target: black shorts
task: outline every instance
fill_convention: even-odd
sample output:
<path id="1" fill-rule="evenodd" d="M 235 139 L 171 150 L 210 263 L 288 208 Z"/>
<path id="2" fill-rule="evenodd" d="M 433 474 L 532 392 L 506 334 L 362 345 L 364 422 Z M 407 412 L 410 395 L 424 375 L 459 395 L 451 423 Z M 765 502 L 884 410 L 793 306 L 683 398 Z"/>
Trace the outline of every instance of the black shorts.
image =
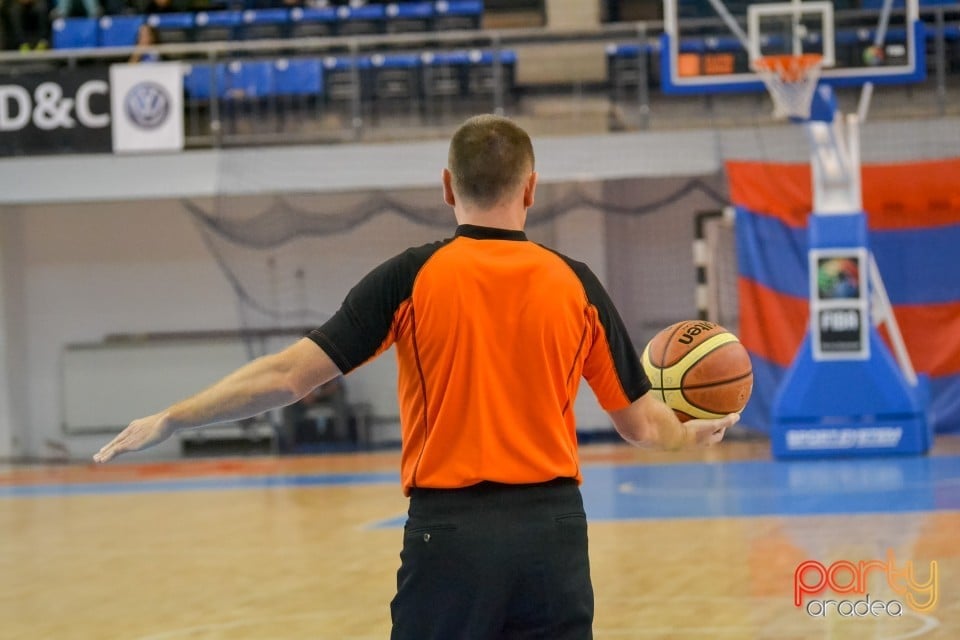
<path id="1" fill-rule="evenodd" d="M 397 582 L 397 593 L 391 604 L 393 640 L 502 640 L 511 639 L 584 640 L 591 639 L 594 604 L 588 557 L 587 524 L 579 489 L 574 481 L 565 479 L 537 485 L 508 485 L 484 483 L 463 489 L 447 490 L 416 489 L 412 491 Z"/>

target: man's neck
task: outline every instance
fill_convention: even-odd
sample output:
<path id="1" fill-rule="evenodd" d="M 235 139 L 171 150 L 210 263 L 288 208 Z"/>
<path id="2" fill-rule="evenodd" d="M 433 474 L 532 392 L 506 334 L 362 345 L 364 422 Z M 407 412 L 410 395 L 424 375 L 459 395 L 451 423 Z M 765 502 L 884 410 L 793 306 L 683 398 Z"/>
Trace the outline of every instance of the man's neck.
<path id="1" fill-rule="evenodd" d="M 496 207 L 491 209 L 482 210 L 456 211 L 456 217 L 458 224 L 463 224 L 522 231 L 526 220 L 526 212 L 523 208 Z"/>

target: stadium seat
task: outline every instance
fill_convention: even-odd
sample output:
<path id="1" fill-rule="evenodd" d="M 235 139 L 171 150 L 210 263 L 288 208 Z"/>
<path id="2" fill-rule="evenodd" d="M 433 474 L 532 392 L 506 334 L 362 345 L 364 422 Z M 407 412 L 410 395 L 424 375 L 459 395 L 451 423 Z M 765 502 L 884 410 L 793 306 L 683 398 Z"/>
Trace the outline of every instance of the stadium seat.
<path id="1" fill-rule="evenodd" d="M 387 53 L 370 56 L 370 78 L 372 105 L 372 115 L 375 119 L 385 115 L 400 115 L 405 114 L 417 118 L 422 115 L 421 64 L 421 57 L 419 53 Z"/>
<path id="2" fill-rule="evenodd" d="M 370 4 L 353 7 L 347 6 L 341 6 L 336 9 L 338 18 L 337 31 L 339 35 L 354 35 L 377 34 L 383 32 L 386 18 L 386 11 L 384 5 L 376 4 Z"/>
<path id="3" fill-rule="evenodd" d="M 456 51 L 424 52 L 421 56 L 423 67 L 424 91 L 428 104 L 436 100 L 447 98 L 459 97 L 466 94 L 466 75 L 465 71 L 470 62 L 468 51 Z"/>
<path id="4" fill-rule="evenodd" d="M 883 8 L 884 4 L 884 0 L 862 0 L 858 8 L 865 9 L 879 10 Z M 918 4 L 922 7 L 926 6 L 949 5 L 956 4 L 955 0 L 919 0 Z M 892 9 L 904 9 L 904 0 L 893 0 Z"/>
<path id="5" fill-rule="evenodd" d="M 172 43 L 187 42 L 192 41 L 195 27 L 194 14 L 185 12 L 179 13 L 152 14 L 148 16 L 147 22 L 157 30 L 160 43 Z"/>
<path id="6" fill-rule="evenodd" d="M 470 51 L 470 64 L 467 71 L 467 86 L 468 94 L 472 96 L 492 94 L 498 90 L 495 66 L 495 61 L 499 62 L 500 66 L 499 89 L 505 97 L 511 92 L 514 85 L 516 58 L 516 53 L 511 50 L 500 50 L 498 55 L 491 51 L 475 51 Z"/>
<path id="7" fill-rule="evenodd" d="M 213 65 L 204 63 L 190 65 L 184 75 L 184 89 L 188 100 L 209 100 L 216 81 L 216 93 L 218 98 L 223 91 L 224 84 L 223 80 L 224 64 Z M 217 74 L 214 80 L 214 73 Z"/>
<path id="8" fill-rule="evenodd" d="M 273 61 L 273 89 L 277 119 L 277 127 L 281 130 L 296 130 L 296 123 L 311 119 L 320 105 L 323 92 L 322 64 L 319 58 L 282 58 Z"/>
<path id="9" fill-rule="evenodd" d="M 626 100 L 631 93 L 634 98 L 642 78 L 646 78 L 646 84 L 649 88 L 654 84 L 659 72 L 657 66 L 653 63 L 652 58 L 659 48 L 653 44 L 625 43 L 613 43 L 606 46 L 607 64 L 607 75 L 610 87 L 610 98 L 613 103 L 618 103 Z"/>
<path id="10" fill-rule="evenodd" d="M 480 28 L 484 11 L 483 2 L 479 0 L 439 0 L 435 5 L 435 14 L 433 26 L 434 30 L 467 30 Z"/>
<path id="11" fill-rule="evenodd" d="M 371 62 L 369 57 L 362 56 L 357 58 L 356 63 L 352 57 L 342 57 L 330 56 L 323 59 L 323 84 L 325 91 L 325 96 L 328 102 L 351 102 L 359 89 L 360 101 L 368 101 L 372 93 L 372 86 L 370 82 L 370 76 Z M 355 75 L 359 82 L 359 86 L 355 85 Z"/>
<path id="12" fill-rule="evenodd" d="M 55 49 L 75 49 L 92 48 L 98 46 L 98 20 L 94 18 L 57 18 L 52 25 L 52 33 L 53 45 Z"/>
<path id="13" fill-rule="evenodd" d="M 310 37 L 327 37 L 335 34 L 338 19 L 336 9 L 332 7 L 314 8 L 297 8 L 290 10 L 290 36 L 295 38 Z"/>
<path id="14" fill-rule="evenodd" d="M 223 81 L 222 97 L 228 100 L 255 100 L 267 97 L 273 93 L 273 61 L 264 60 L 254 61 L 247 61 L 233 60 L 226 64 L 223 73 Z"/>
<path id="15" fill-rule="evenodd" d="M 498 76 L 494 66 L 494 52 L 475 49 L 447 51 L 427 52 L 422 53 L 424 103 L 428 119 L 432 119 L 439 113 L 456 111 L 460 108 L 472 111 L 489 107 L 493 94 L 498 90 L 495 83 L 499 78 L 501 95 L 506 100 L 513 96 L 516 56 L 513 50 L 501 50 L 499 57 L 501 65 Z"/>
<path id="16" fill-rule="evenodd" d="M 238 10 L 228 10 L 224 11 L 204 12 L 197 13 L 195 21 L 196 29 L 194 38 L 198 41 L 227 41 L 236 39 L 243 24 L 243 12 Z"/>
<path id="17" fill-rule="evenodd" d="M 145 16 L 119 16 L 105 16 L 99 19 L 99 42 L 101 47 L 127 47 L 136 44 L 138 32 L 146 20 Z"/>
<path id="18" fill-rule="evenodd" d="M 244 39 L 279 39 L 286 36 L 290 20 L 290 13 L 287 9 L 274 8 L 244 11 L 242 15 L 243 19 L 242 34 Z"/>
<path id="19" fill-rule="evenodd" d="M 319 95 L 323 92 L 323 79 L 321 62 L 318 58 L 296 59 L 288 59 L 283 58 L 273 61 L 273 93 L 280 96 Z"/>
<path id="20" fill-rule="evenodd" d="M 435 10 L 433 2 L 401 2 L 386 5 L 386 31 L 390 33 L 417 32 L 429 31 L 432 27 Z"/>
<path id="21" fill-rule="evenodd" d="M 419 95 L 419 84 L 421 59 L 419 54 L 409 53 L 400 53 L 396 54 L 378 54 L 370 57 L 374 89 L 374 97 L 378 99 L 416 99 Z"/>

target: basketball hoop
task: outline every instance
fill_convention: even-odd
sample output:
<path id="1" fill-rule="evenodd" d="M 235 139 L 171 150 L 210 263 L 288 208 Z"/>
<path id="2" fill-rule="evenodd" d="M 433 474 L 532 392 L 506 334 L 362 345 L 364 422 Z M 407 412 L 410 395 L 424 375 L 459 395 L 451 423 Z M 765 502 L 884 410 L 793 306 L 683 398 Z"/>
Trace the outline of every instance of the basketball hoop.
<path id="1" fill-rule="evenodd" d="M 753 69 L 762 79 L 770 92 L 774 102 L 774 118 L 794 118 L 804 120 L 809 119 L 813 97 L 822 69 L 823 57 L 818 54 L 794 54 L 761 56 L 752 63 Z"/>

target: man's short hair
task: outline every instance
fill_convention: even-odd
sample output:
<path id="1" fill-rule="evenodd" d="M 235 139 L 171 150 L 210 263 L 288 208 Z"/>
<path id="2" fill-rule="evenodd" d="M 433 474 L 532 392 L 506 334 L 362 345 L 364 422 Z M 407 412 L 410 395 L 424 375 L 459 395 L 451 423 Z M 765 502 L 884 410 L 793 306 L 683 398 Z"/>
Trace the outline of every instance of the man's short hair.
<path id="1" fill-rule="evenodd" d="M 454 133 L 449 147 L 448 166 L 456 195 L 480 207 L 489 207 L 498 203 L 525 180 L 534 169 L 534 153 L 531 139 L 525 131 L 509 119 L 493 115 L 480 115 L 469 119 Z"/>

